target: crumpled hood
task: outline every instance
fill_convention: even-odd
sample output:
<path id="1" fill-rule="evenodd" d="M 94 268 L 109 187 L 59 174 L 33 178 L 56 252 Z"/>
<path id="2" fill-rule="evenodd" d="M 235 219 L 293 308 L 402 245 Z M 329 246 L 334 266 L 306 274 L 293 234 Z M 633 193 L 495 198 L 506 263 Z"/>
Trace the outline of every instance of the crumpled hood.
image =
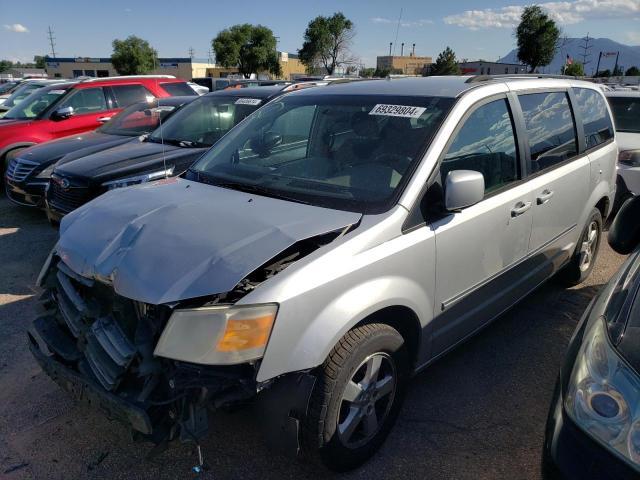
<path id="1" fill-rule="evenodd" d="M 317 207 L 230 190 L 176 178 L 172 178 L 149 184 L 110 191 L 66 216 L 62 221 L 57 251 L 64 262 L 77 273 L 88 278 L 109 279 L 117 293 L 128 298 L 153 304 L 167 303 L 230 291 L 247 275 L 296 242 L 345 227 L 358 222 L 362 214 Z"/>
<path id="2" fill-rule="evenodd" d="M 50 164 L 64 157 L 65 161 L 87 155 L 131 141 L 134 137 L 105 134 L 94 131 L 65 137 L 47 142 L 28 148 L 21 152 L 20 157 L 41 164 Z"/>
<path id="3" fill-rule="evenodd" d="M 166 162 L 167 167 L 176 165 L 175 173 L 182 172 L 192 164 L 207 148 L 186 148 L 149 142 L 142 142 L 135 140 L 79 158 L 62 158 L 55 168 L 56 174 L 81 179 L 88 179 L 98 183 L 156 169 L 162 169 Z"/>

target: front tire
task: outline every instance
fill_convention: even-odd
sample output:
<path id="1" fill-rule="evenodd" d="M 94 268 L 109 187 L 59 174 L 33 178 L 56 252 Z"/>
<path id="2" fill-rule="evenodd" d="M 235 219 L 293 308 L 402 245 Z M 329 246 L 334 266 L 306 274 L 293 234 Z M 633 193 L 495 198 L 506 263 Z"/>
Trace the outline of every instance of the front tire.
<path id="1" fill-rule="evenodd" d="M 602 215 L 598 209 L 594 208 L 590 215 L 570 263 L 560 272 L 560 278 L 567 286 L 575 286 L 585 281 L 591 273 L 594 267 L 599 251 L 603 227 Z"/>
<path id="2" fill-rule="evenodd" d="M 308 413 L 303 423 L 302 438 L 305 453 L 308 458 L 319 461 L 332 471 L 343 471 L 353 469 L 368 460 L 381 446 L 396 420 L 403 400 L 408 379 L 409 363 L 404 339 L 395 329 L 385 324 L 367 324 L 353 329 L 344 336 L 332 350 L 321 368 L 311 396 Z"/>

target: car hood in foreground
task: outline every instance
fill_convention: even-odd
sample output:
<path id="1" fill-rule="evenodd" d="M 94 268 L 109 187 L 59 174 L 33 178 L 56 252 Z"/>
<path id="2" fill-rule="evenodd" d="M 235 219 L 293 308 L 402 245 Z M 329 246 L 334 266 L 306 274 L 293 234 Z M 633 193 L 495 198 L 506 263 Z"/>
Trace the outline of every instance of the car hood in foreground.
<path id="1" fill-rule="evenodd" d="M 59 160 L 64 156 L 66 161 L 84 156 L 134 140 L 135 142 L 136 137 L 104 134 L 99 132 L 89 132 L 78 135 L 73 135 L 50 141 L 29 148 L 20 153 L 20 157 L 40 164 L 46 166 Z"/>
<path id="2" fill-rule="evenodd" d="M 79 275 L 111 283 L 118 294 L 128 298 L 153 304 L 167 303 L 231 291 L 243 278 L 298 241 L 347 227 L 358 222 L 362 214 L 322 208 L 250 194 L 176 178 L 172 178 L 145 185 L 110 191 L 66 216 L 62 221 L 57 251 L 62 260 Z"/>
<path id="3" fill-rule="evenodd" d="M 55 171 L 59 175 L 72 177 L 78 179 L 85 179 L 97 183 L 128 176 L 162 167 L 166 162 L 167 167 L 175 165 L 175 175 L 187 169 L 207 148 L 186 148 L 136 140 L 76 159 L 64 157 L 57 165 Z"/>

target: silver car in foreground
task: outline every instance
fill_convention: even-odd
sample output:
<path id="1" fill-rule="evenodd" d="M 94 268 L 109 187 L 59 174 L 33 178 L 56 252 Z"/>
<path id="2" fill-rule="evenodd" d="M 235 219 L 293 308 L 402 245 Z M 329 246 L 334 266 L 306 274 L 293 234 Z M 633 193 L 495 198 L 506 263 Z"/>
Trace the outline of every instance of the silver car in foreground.
<path id="1" fill-rule="evenodd" d="M 298 91 L 273 100 L 236 126 L 182 176 L 107 193 L 63 218 L 58 241 L 39 278 L 47 313 L 35 320 L 30 336 L 32 352 L 44 370 L 65 389 L 129 424 L 140 437 L 161 443 L 175 438 L 197 441 L 207 432 L 207 416 L 217 408 L 250 402 L 272 445 L 313 458 L 338 471 L 361 465 L 380 446 L 396 420 L 410 377 L 479 330 L 557 272 L 570 285 L 583 281 L 592 270 L 600 242 L 600 231 L 614 199 L 617 149 L 609 108 L 599 88 L 584 81 L 523 77 L 436 77 L 362 81 Z"/>

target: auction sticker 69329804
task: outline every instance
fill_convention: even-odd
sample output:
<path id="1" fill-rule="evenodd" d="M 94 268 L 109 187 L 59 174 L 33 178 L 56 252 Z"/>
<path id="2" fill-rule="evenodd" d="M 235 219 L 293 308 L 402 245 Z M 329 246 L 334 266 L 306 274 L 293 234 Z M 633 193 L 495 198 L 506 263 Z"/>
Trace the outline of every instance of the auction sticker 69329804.
<path id="1" fill-rule="evenodd" d="M 369 115 L 378 115 L 399 117 L 412 118 L 419 118 L 426 109 L 423 107 L 407 106 L 399 105 L 377 104 L 373 108 L 369 113 Z"/>

